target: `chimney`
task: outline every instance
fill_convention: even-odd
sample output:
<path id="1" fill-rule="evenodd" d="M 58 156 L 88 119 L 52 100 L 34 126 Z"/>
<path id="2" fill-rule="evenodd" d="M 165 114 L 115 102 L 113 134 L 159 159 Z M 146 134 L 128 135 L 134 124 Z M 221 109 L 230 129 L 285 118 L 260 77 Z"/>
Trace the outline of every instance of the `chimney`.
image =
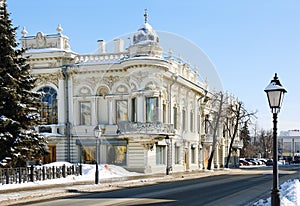
<path id="1" fill-rule="evenodd" d="M 97 41 L 98 43 L 98 53 L 102 54 L 100 53 L 106 53 L 106 42 L 103 40 L 99 40 Z"/>
<path id="2" fill-rule="evenodd" d="M 114 39 L 114 52 L 117 53 L 125 51 L 124 50 L 124 41 L 121 39 Z"/>

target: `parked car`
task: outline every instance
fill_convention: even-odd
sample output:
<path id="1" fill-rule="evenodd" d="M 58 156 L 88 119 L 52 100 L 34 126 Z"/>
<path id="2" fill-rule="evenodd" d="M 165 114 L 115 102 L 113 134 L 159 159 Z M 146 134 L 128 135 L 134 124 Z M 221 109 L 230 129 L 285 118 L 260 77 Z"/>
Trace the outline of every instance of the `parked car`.
<path id="1" fill-rule="evenodd" d="M 254 159 L 252 158 L 245 158 L 246 161 L 250 162 L 254 165 L 259 165 L 260 163 Z"/>
<path id="2" fill-rule="evenodd" d="M 240 166 L 250 166 L 250 163 L 248 161 L 241 159 L 239 160 Z"/>
<path id="3" fill-rule="evenodd" d="M 259 159 L 260 162 L 265 165 L 267 161 L 266 159 Z"/>
<path id="4" fill-rule="evenodd" d="M 293 164 L 299 164 L 300 163 L 300 159 L 296 159 L 296 160 L 290 162 Z"/>
<path id="5" fill-rule="evenodd" d="M 273 164 L 273 160 L 272 159 L 268 159 L 266 162 L 266 166 L 272 166 Z"/>
<path id="6" fill-rule="evenodd" d="M 273 164 L 273 159 L 268 159 L 266 163 L 266 166 L 272 166 Z M 283 163 L 282 162 L 278 160 L 277 163 L 277 165 L 283 165 Z"/>

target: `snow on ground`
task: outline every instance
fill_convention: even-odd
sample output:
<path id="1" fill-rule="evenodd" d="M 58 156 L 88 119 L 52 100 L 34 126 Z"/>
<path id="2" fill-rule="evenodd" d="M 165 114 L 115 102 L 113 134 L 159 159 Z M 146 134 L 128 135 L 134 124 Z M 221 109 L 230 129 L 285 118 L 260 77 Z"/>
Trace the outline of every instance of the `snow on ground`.
<path id="1" fill-rule="evenodd" d="M 59 184 L 79 182 L 86 181 L 91 181 L 95 180 L 95 173 L 96 169 L 95 165 L 87 164 L 82 164 L 82 176 L 78 176 L 72 175 L 65 177 L 67 178 L 54 179 L 42 181 L 29 182 L 20 184 L 10 184 L 0 185 L 0 192 L 9 189 L 21 188 L 35 186 L 44 185 Z M 141 175 L 140 173 L 132 172 L 130 172 L 121 167 L 114 165 L 102 164 L 98 166 L 99 172 L 99 180 L 109 178 L 125 177 Z M 50 166 L 48 167 L 57 166 L 61 166 L 65 164 L 67 166 L 72 166 L 72 164 L 67 162 L 56 162 L 52 163 L 43 165 L 46 166 Z"/>
<path id="2" fill-rule="evenodd" d="M 300 206 L 300 184 L 299 179 L 295 179 L 284 183 L 281 185 L 280 186 L 281 204 L 281 206 Z M 253 206 L 267 206 L 271 205 L 271 197 L 268 197 L 270 198 L 264 200 L 262 199 L 253 204 Z"/>
<path id="3" fill-rule="evenodd" d="M 95 173 L 96 169 L 95 165 L 87 164 L 82 164 L 82 176 L 76 176 L 72 175 L 65 178 L 56 179 L 18 184 L 0 185 L 0 193 L 5 190 L 43 185 L 47 185 L 60 184 L 70 183 L 86 181 L 95 181 Z M 284 183 L 280 186 L 281 202 L 281 206 L 300 206 L 300 184 L 299 179 L 295 179 Z M 140 173 L 130 172 L 121 167 L 115 165 L 101 164 L 99 167 L 99 179 L 101 183 L 101 179 L 134 176 L 143 175 Z M 255 206 L 267 206 L 271 205 L 270 198 L 264 200 L 262 199 L 253 204 Z M 64 164 L 68 166 L 73 164 L 66 162 L 54 162 L 56 163 L 51 163 L 44 166 L 61 166 Z M 3 197 L 0 194 L 0 201 Z"/>

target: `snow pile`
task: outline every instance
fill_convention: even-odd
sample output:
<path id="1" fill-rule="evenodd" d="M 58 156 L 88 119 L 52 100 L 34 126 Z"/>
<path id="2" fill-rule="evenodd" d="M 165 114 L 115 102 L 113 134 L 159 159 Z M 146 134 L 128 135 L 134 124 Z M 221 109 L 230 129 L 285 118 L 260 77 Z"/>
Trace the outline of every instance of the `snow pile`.
<path id="1" fill-rule="evenodd" d="M 281 206 L 300 206 L 300 184 L 299 179 L 294 179 L 296 180 L 291 180 L 280 185 L 281 204 Z M 253 204 L 253 206 L 270 206 L 271 204 L 271 197 L 267 198 L 269 199 L 264 200 L 260 200 Z"/>
<path id="2" fill-rule="evenodd" d="M 34 186 L 45 185 L 51 185 L 58 184 L 71 183 L 85 181 L 94 181 L 95 179 L 96 166 L 93 164 L 94 165 L 88 164 L 82 164 L 82 176 L 78 176 L 72 175 L 68 176 L 65 178 L 54 179 L 42 181 L 29 182 L 20 184 L 16 183 L 17 184 L 8 184 L 0 185 L 0 192 L 9 189 L 21 188 Z M 133 176 L 141 175 L 140 173 L 132 172 L 130 172 L 121 167 L 114 165 L 105 164 L 101 164 L 98 166 L 99 174 L 99 180 L 109 178 L 111 178 Z M 56 167 L 64 165 L 68 166 L 72 166 L 72 164 L 68 162 L 53 162 L 55 163 L 46 164 L 42 166 L 50 166 L 48 167 L 56 166 Z"/>

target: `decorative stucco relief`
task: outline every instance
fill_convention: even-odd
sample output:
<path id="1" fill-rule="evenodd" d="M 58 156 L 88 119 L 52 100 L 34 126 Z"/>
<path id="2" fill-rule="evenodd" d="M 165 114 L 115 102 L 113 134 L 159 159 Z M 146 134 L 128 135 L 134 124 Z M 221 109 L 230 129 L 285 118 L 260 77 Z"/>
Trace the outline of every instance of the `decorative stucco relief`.
<path id="1" fill-rule="evenodd" d="M 46 85 L 47 83 L 51 83 L 55 85 L 57 88 L 58 86 L 58 79 L 59 73 L 55 73 L 51 74 L 40 74 L 34 75 L 37 79 L 36 84 L 39 85 Z"/>

